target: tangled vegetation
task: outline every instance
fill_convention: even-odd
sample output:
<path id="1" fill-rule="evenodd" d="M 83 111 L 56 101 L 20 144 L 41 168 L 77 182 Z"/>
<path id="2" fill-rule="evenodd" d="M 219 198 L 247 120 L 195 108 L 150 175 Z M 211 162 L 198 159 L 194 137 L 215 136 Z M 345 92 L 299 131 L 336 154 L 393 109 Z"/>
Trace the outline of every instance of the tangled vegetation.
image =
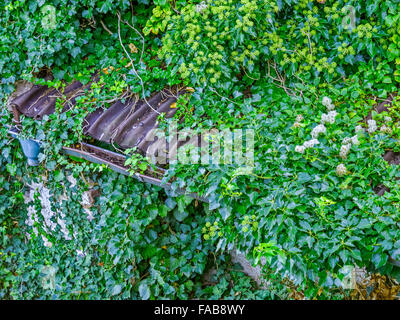
<path id="1" fill-rule="evenodd" d="M 357 266 L 371 273 L 385 275 L 394 283 L 400 276 L 396 261 L 400 261 L 399 167 L 383 158 L 388 151 L 399 152 L 399 101 L 397 94 L 400 72 L 400 4 L 394 0 L 210 0 L 206 1 L 188 0 L 100 0 L 66 1 L 5 0 L 0 11 L 0 97 L 1 101 L 0 158 L 0 297 L 12 299 L 50 298 L 71 299 L 119 298 L 123 299 L 200 298 L 208 299 L 347 298 L 355 295 L 340 288 L 344 266 Z M 254 129 L 254 166 L 231 164 L 170 164 L 163 181 L 172 181 L 172 194 L 113 172 L 108 168 L 63 155 L 60 148 L 88 141 L 82 130 L 85 117 L 98 107 L 108 108 L 114 101 L 135 95 L 142 99 L 157 91 L 171 87 L 186 88 L 188 93 L 178 99 L 174 119 L 159 118 L 162 127 L 178 119 L 180 128 L 203 129 Z M 99 77 L 69 111 L 61 112 L 68 97 L 58 99 L 56 111 L 40 120 L 21 116 L 22 136 L 43 141 L 39 168 L 27 167 L 21 148 L 7 133 L 12 117 L 6 104 L 16 85 L 23 80 L 62 89 L 74 79 L 88 85 L 95 74 Z M 265 289 L 248 277 L 231 261 L 230 252 L 234 249 L 245 252 L 261 270 L 267 284 Z M 185 196 L 175 196 L 173 190 L 182 189 L 209 198 L 207 205 Z M 48 272 L 55 274 L 55 285 L 42 282 Z M 386 101 L 391 107 L 377 113 L 377 105 Z M 215 268 L 211 282 L 203 275 Z M 128 164 L 138 164 L 132 157 Z M 102 146 L 111 150 L 118 146 Z"/>

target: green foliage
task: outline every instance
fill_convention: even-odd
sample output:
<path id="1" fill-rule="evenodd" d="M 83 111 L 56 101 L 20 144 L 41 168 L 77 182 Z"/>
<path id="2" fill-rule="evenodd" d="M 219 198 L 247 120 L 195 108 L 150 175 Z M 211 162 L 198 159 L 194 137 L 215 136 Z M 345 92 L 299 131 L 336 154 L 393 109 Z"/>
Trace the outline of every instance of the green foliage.
<path id="1" fill-rule="evenodd" d="M 262 0 L 158 1 L 139 1 L 132 9 L 129 1 L 55 1 L 6 1 L 0 15 L 0 34 L 3 44 L 0 51 L 1 97 L 8 96 L 17 80 L 26 79 L 63 90 L 66 81 L 77 80 L 90 85 L 71 110 L 61 113 L 67 97 L 59 98 L 55 113 L 39 121 L 22 117 L 23 136 L 42 140 L 41 167 L 28 169 L 17 142 L 6 136 L 6 126 L 12 120 L 4 105 L 1 111 L 0 203 L 1 263 L 0 296 L 7 298 L 129 298 L 138 299 L 175 298 L 288 298 L 288 286 L 310 298 L 343 298 L 334 289 L 340 285 L 342 267 L 355 265 L 398 278 L 399 270 L 390 263 L 391 259 L 400 260 L 399 197 L 399 168 L 383 160 L 382 155 L 388 150 L 399 151 L 399 100 L 394 98 L 393 108 L 381 114 L 372 111 L 374 106 L 399 89 L 399 5 L 397 1 L 354 1 Z M 175 119 L 181 128 L 210 129 L 252 129 L 255 133 L 254 168 L 232 164 L 194 165 L 171 164 L 163 181 L 172 181 L 171 198 L 157 188 L 147 186 L 111 172 L 103 166 L 72 161 L 59 153 L 63 145 L 73 145 L 85 140 L 82 130 L 85 116 L 98 107 L 106 108 L 118 99 L 147 96 L 168 86 L 181 88 L 183 83 L 191 94 L 178 98 Z M 256 259 L 266 278 L 277 285 L 262 291 L 230 263 L 226 252 L 236 247 Z M 53 231 L 42 213 L 33 224 L 28 215 L 44 211 L 40 192 L 27 204 L 23 199 L 28 185 L 41 183 L 50 191 L 52 209 L 64 222 L 72 238 L 66 241 L 63 223 L 58 223 Z M 209 205 L 201 205 L 184 197 L 172 198 L 174 192 L 182 189 L 208 197 Z M 220 264 L 211 286 L 202 284 L 202 274 L 214 264 Z M 147 170 L 142 157 L 135 155 L 126 160 L 132 171 Z M 43 273 L 56 270 L 55 289 L 42 285 Z M 101 194 L 89 204 L 80 204 L 89 188 Z M 382 185 L 389 190 L 379 197 L 373 190 Z M 89 81 L 96 72 L 100 80 L 94 84 Z M 160 116 L 161 128 L 170 122 Z M 49 81 L 41 79 L 44 74 L 53 74 Z M 375 122 L 365 121 L 369 113 Z M 71 174 L 77 181 L 75 187 L 71 182 Z M 51 6 L 55 7 L 55 26 Z"/>
<path id="2" fill-rule="evenodd" d="M 207 255 L 215 250 L 210 243 L 203 242 L 200 236 L 205 217 L 199 213 L 202 207 L 181 207 L 157 188 L 149 187 L 130 178 L 107 171 L 95 175 L 92 170 L 79 171 L 75 165 L 69 170 L 58 167 L 49 172 L 41 168 L 28 169 L 21 165 L 16 176 L 8 183 L 2 183 L 1 228 L 2 239 L 1 248 L 1 271 L 0 294 L 2 298 L 25 299 L 49 298 L 56 299 L 117 299 L 192 298 L 195 291 L 202 292 L 201 277 L 209 260 Z M 43 198 L 47 193 L 39 188 L 31 201 L 24 200 L 24 193 L 29 192 L 25 186 L 40 182 L 49 190 L 51 209 L 56 213 L 52 220 L 57 225 L 53 231 L 46 225 Z M 97 181 L 94 187 L 100 194 L 89 207 L 84 202 L 84 192 L 90 187 L 84 180 Z M 44 285 L 46 269 L 52 267 L 55 271 L 54 287 Z M 38 217 L 34 225 L 29 225 L 29 207 L 33 207 Z M 63 222 L 67 231 L 61 229 Z M 71 236 L 67 240 L 65 232 Z M 186 213 L 181 219 L 183 209 Z M 20 153 L 18 147 L 14 145 L 15 149 Z"/>
<path id="3" fill-rule="evenodd" d="M 83 71 L 87 76 L 92 71 L 82 67 L 82 65 L 94 65 L 102 62 L 107 45 L 99 41 L 104 35 L 105 31 L 100 28 L 94 28 L 97 20 L 103 19 L 105 15 L 119 8 L 124 9 L 129 8 L 129 1 L 123 0 L 119 1 L 67 1 L 61 0 L 47 1 L 35 1 L 27 0 L 13 1 L 7 0 L 2 3 L 1 14 L 1 29 L 2 44 L 0 70 L 2 77 L 2 94 L 11 92 L 13 83 L 22 75 L 35 74 L 43 68 L 51 68 L 55 77 L 62 80 L 68 73 L 77 73 Z M 89 61 L 83 62 L 81 58 L 90 55 Z"/>
<path id="4" fill-rule="evenodd" d="M 272 68 L 278 65 L 280 74 L 286 74 L 288 82 L 292 82 L 297 78 L 323 85 L 322 80 L 331 82 L 339 77 L 348 76 L 355 72 L 358 66 L 373 60 L 375 64 L 386 58 L 392 59 L 396 56 L 395 43 L 385 43 L 385 38 L 392 34 L 392 39 L 396 42 L 397 5 L 396 1 L 366 1 L 361 3 L 353 1 L 328 1 L 324 4 L 315 1 L 269 0 L 256 1 L 246 0 L 212 0 L 202 4 L 191 3 L 182 8 L 180 14 L 174 14 L 169 19 L 168 30 L 163 38 L 163 47 L 159 54 L 169 62 L 178 66 L 183 78 L 189 78 L 191 82 L 204 86 L 213 87 L 232 93 L 234 85 L 239 81 L 243 86 L 256 80 L 267 77 L 279 78 Z M 352 18 L 354 12 L 354 29 L 346 20 Z M 349 10 L 347 6 L 352 6 L 353 10 Z M 152 16 L 158 16 L 158 11 Z"/>
<path id="5" fill-rule="evenodd" d="M 137 148 L 133 148 L 125 150 L 125 154 L 127 155 L 127 158 L 124 164 L 129 167 L 129 171 L 130 175 L 131 176 L 137 172 L 138 170 L 141 174 L 142 173 L 147 170 L 150 166 L 151 165 L 147 160 L 145 157 L 138 153 L 135 153 L 136 149 Z"/>
<path id="6" fill-rule="evenodd" d="M 121 70 L 118 74 L 113 73 L 111 77 L 113 82 L 123 79 L 133 92 L 143 92 L 139 79 L 129 66 L 129 60 L 119 44 L 117 11 L 121 13 L 120 31 L 123 42 L 135 63 L 137 73 L 147 85 L 144 94 L 148 95 L 156 90 L 161 90 L 167 83 L 172 84 L 177 81 L 172 77 L 167 77 L 168 71 L 160 68 L 160 63 L 152 59 L 158 46 L 157 39 L 144 43 L 140 34 L 134 31 L 135 24 L 142 24 L 146 22 L 148 11 L 142 4 L 135 4 L 135 10 L 139 13 L 137 17 L 132 17 L 130 0 L 85 1 L 68 1 L 64 0 L 42 1 L 26 0 L 14 1 L 8 0 L 1 4 L 0 23 L 0 30 L 2 46 L 0 53 L 0 73 L 2 78 L 0 90 L 0 99 L 12 92 L 14 83 L 22 77 L 29 80 L 34 80 L 50 70 L 55 79 L 64 79 L 68 81 L 75 79 L 87 84 L 94 72 L 102 69 Z M 129 52 L 128 44 L 132 44 L 141 50 L 134 52 Z M 48 26 L 48 19 L 56 21 Z M 164 81 L 152 81 L 156 79 Z"/>

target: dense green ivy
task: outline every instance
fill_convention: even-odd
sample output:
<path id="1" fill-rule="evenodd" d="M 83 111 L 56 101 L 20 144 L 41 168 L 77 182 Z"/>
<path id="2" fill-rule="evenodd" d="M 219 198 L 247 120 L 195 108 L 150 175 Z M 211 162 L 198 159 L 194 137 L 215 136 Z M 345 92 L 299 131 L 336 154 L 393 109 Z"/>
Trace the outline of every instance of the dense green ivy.
<path id="1" fill-rule="evenodd" d="M 148 95 L 169 85 L 174 85 L 182 81 L 159 61 L 154 59 L 161 40 L 152 37 L 143 42 L 140 33 L 134 31 L 133 26 L 144 24 L 149 13 L 148 3 L 144 1 L 131 5 L 129 1 L 92 1 L 67 3 L 63 1 L 6 1 L 1 11 L 1 96 L 6 97 L 13 89 L 14 81 L 25 79 L 61 89 L 73 78 L 87 84 L 94 72 L 101 72 L 100 79 L 85 96 L 79 99 L 75 108 L 65 113 L 56 112 L 40 121 L 22 117 L 23 135 L 39 139 L 42 143 L 41 166 L 37 168 L 28 168 L 17 139 L 13 141 L 6 131 L 12 119 L 4 104 L 1 113 L 0 199 L 1 247 L 0 252 L 1 269 L 0 294 L 1 298 L 30 299 L 60 298 L 65 299 L 121 299 L 188 298 L 199 297 L 216 299 L 230 294 L 232 298 L 261 297 L 273 296 L 272 291 L 258 291 L 256 284 L 244 276 L 240 268 L 231 272 L 229 254 L 215 255 L 214 245 L 203 240 L 201 230 L 208 219 L 201 204 L 192 204 L 185 198 L 169 198 L 158 188 L 147 186 L 97 165 L 73 161 L 60 154 L 61 147 L 81 141 L 83 118 L 95 108 L 102 105 L 106 108 L 114 99 L 123 98 L 127 89 L 134 93 Z M 45 15 L 53 12 L 46 5 L 54 6 L 56 23 L 54 28 L 47 28 Z M 56 225 L 52 231 L 43 215 L 44 210 L 49 210 L 55 214 L 50 220 Z M 86 191 L 98 189 L 98 195 L 88 208 Z M 219 273 L 206 283 L 202 276 L 213 266 Z M 30 202 L 26 198 L 32 185 L 38 188 Z M 239 290 L 226 285 L 226 280 L 238 282 Z M 50 273 L 54 275 L 54 287 L 48 277 Z M 47 80 L 40 79 L 46 74 L 54 76 Z M 57 110 L 62 110 L 62 98 L 58 103 Z M 122 17 L 118 24 L 117 12 Z M 29 221 L 36 216 L 35 223 Z"/>
<path id="2" fill-rule="evenodd" d="M 398 18 L 396 1 L 328 1 L 324 4 L 313 1 L 272 0 L 252 1 L 214 0 L 199 4 L 189 4 L 180 9 L 180 14 L 171 14 L 160 55 L 178 66 L 183 78 L 190 78 L 192 83 L 210 86 L 230 93 L 236 82 L 242 85 L 267 76 L 278 78 L 273 71 L 275 66 L 279 66 L 279 73 L 286 76 L 288 83 L 300 79 L 322 86 L 340 76 L 348 76 L 355 72 L 360 64 L 367 63 L 372 59 L 378 63 L 386 58 L 393 59 L 396 55 L 395 46 L 384 41 L 392 35 L 397 39 L 396 22 Z"/>
<path id="3" fill-rule="evenodd" d="M 265 269 L 280 278 L 287 277 L 306 290 L 307 295 L 313 296 L 318 289 L 314 284 L 330 287 L 337 287 L 343 265 L 358 265 L 372 271 L 398 276 L 398 269 L 388 262 L 399 257 L 398 177 L 400 169 L 386 163 L 382 157 L 386 150 L 398 151 L 398 117 L 394 110 L 380 115 L 371 113 L 376 124 L 366 122 L 365 118 L 375 105 L 397 90 L 398 36 L 398 4 L 394 1 L 283 1 L 228 1 L 205 1 L 201 7 L 189 4 L 180 10 L 181 14 L 172 16 L 160 52 L 170 63 L 180 65 L 179 71 L 198 87 L 189 102 L 183 102 L 179 105 L 182 110 L 193 110 L 185 119 L 184 126 L 212 128 L 252 128 L 255 132 L 255 165 L 250 174 L 237 174 L 238 169 L 235 165 L 195 166 L 175 166 L 169 170 L 170 175 L 178 177 L 175 184 L 211 197 L 210 207 L 219 222 L 220 232 L 211 239 L 218 247 L 229 248 L 235 245 L 251 253 L 266 244 L 275 249 L 265 253 L 269 262 Z M 391 190 L 380 197 L 372 190 L 380 184 Z M 343 20 L 354 12 L 354 26 Z M 330 121 L 330 110 L 334 115 Z"/>
<path id="4" fill-rule="evenodd" d="M 0 216 L 1 231 L 0 262 L 1 267 L 0 294 L 1 298 L 22 299 L 132 299 L 176 298 L 186 299 L 198 296 L 214 299 L 224 296 L 225 290 L 233 298 L 274 296 L 272 291 L 258 291 L 256 285 L 237 268 L 233 273 L 224 269 L 231 265 L 229 257 L 225 255 L 213 257 L 215 249 L 212 243 L 206 242 L 201 238 L 201 230 L 207 219 L 200 204 L 187 207 L 185 198 L 168 198 L 159 188 L 147 186 L 132 179 L 84 162 L 71 164 L 64 167 L 57 165 L 51 172 L 44 168 L 27 168 L 17 141 L 10 143 L 4 136 L 1 141 L 2 149 L 1 171 Z M 219 277 L 232 277 L 239 283 L 239 288 L 232 288 L 223 282 L 214 289 L 213 284 L 223 280 L 212 279 L 207 284 L 202 277 L 211 267 L 217 267 Z M 49 220 L 56 225 L 53 231 L 45 217 L 51 210 L 55 214 Z M 91 200 L 84 194 L 89 190 L 97 190 L 97 196 Z M 46 197 L 50 205 L 46 208 Z M 29 219 L 36 220 L 31 225 Z"/>
<path id="5" fill-rule="evenodd" d="M 11 93 L 17 80 L 24 79 L 61 88 L 73 79 L 87 83 L 96 71 L 100 79 L 77 102 L 76 107 L 63 114 L 59 112 L 65 100 L 59 98 L 57 112 L 39 121 L 22 117 L 23 134 L 44 141 L 40 168 L 27 168 L 17 143 L 6 136 L 6 127 L 2 128 L 0 192 L 1 201 L 2 265 L 1 296 L 9 298 L 237 298 L 287 298 L 284 282 L 309 297 L 331 297 L 330 289 L 338 287 L 343 265 L 355 265 L 398 278 L 399 271 L 390 263 L 391 259 L 400 260 L 400 248 L 398 167 L 387 163 L 381 156 L 388 150 L 399 151 L 399 102 L 396 98 L 392 109 L 379 115 L 370 110 L 398 89 L 400 5 L 396 1 L 226 0 L 192 1 L 80 1 L 27 1 L 6 1 L 0 14 L 1 38 L 0 65 L 2 102 Z M 188 87 L 190 94 L 180 98 L 176 106 L 180 128 L 254 129 L 255 135 L 255 159 L 253 168 L 234 165 L 171 165 L 166 172 L 174 190 L 183 188 L 209 198 L 210 204 L 202 204 L 140 184 L 97 165 L 73 161 L 59 154 L 62 146 L 78 143 L 86 139 L 82 132 L 83 118 L 96 107 L 105 106 L 132 93 L 146 97 L 166 86 Z M 27 186 L 41 182 L 51 191 L 53 211 L 65 214 L 62 218 L 73 237 L 67 241 L 60 222 L 52 232 L 31 223 L 28 215 L 44 210 L 40 194 L 27 204 L 23 201 Z M 237 270 L 226 272 L 230 263 L 227 253 L 235 247 L 255 257 L 268 279 L 277 285 L 261 291 Z M 44 290 L 40 271 L 43 265 L 56 267 L 56 290 Z M 202 285 L 202 275 L 216 260 L 220 266 L 213 288 Z M 80 203 L 87 188 L 98 190 L 99 195 L 89 209 Z M 11 120 L 3 102 L 1 124 L 9 124 Z M 374 188 L 383 184 L 388 190 L 382 197 L 375 194 Z M 56 24 L 52 28 L 51 7 L 55 8 Z M 71 174 L 77 182 L 73 188 L 69 178 Z M 160 117 L 161 127 L 169 124 Z M 45 74 L 53 76 L 46 80 L 42 79 Z M 232 278 L 237 286 L 228 285 Z M 365 121 L 370 112 L 373 119 Z M 267 258 L 263 265 L 257 260 Z"/>

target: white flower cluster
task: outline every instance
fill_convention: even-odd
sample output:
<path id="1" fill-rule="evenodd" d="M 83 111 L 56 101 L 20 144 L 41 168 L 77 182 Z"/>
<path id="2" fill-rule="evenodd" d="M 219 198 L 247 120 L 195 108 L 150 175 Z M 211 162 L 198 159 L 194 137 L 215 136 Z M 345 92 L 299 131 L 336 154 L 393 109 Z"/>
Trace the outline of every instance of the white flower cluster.
<path id="1" fill-rule="evenodd" d="M 310 139 L 312 140 L 305 141 L 303 145 L 306 148 L 312 148 L 316 145 L 320 143 L 319 142 L 317 139 Z"/>
<path id="2" fill-rule="evenodd" d="M 389 127 L 385 125 L 382 125 L 380 129 L 381 132 L 384 133 L 390 134 L 392 133 L 392 129 Z"/>
<path id="3" fill-rule="evenodd" d="M 296 121 L 293 125 L 293 127 L 298 128 L 302 125 L 301 124 L 300 122 L 304 119 L 302 115 L 300 113 L 298 116 L 297 114 Z"/>
<path id="4" fill-rule="evenodd" d="M 324 134 L 326 133 L 326 128 L 323 124 L 319 124 L 321 125 L 318 125 L 312 130 L 311 135 L 313 139 L 317 139 L 318 137 L 321 133 Z"/>
<path id="5" fill-rule="evenodd" d="M 321 118 L 321 122 L 324 123 L 328 123 L 333 124 L 338 113 L 334 110 L 327 113 L 328 114 L 323 114 Z"/>
<path id="6" fill-rule="evenodd" d="M 377 129 L 377 125 L 375 120 L 369 120 L 367 121 L 368 125 L 368 133 L 372 133 L 376 131 Z"/>
<path id="7" fill-rule="evenodd" d="M 351 139 L 351 143 L 354 145 L 359 145 L 360 143 L 358 139 L 358 135 L 356 133 L 356 135 L 350 138 Z"/>
<path id="8" fill-rule="evenodd" d="M 301 153 L 303 154 L 305 150 L 306 149 L 304 145 L 300 146 L 301 145 L 297 145 L 295 148 L 295 152 Z"/>
<path id="9" fill-rule="evenodd" d="M 360 125 L 359 125 L 355 127 L 355 131 L 356 133 L 360 132 L 364 132 L 364 130 L 362 126 Z"/>
<path id="10" fill-rule="evenodd" d="M 347 144 L 344 144 L 342 145 L 340 150 L 340 154 L 339 154 L 342 159 L 346 159 L 348 154 L 350 151 L 351 147 L 351 143 Z"/>
<path id="11" fill-rule="evenodd" d="M 208 4 L 204 1 L 200 2 L 202 3 L 196 5 L 195 11 L 198 13 L 200 13 L 207 8 L 208 8 Z"/>
<path id="12" fill-rule="evenodd" d="M 322 103 L 329 110 L 330 110 L 327 114 L 323 114 L 321 118 L 321 123 L 314 127 L 311 133 L 312 139 L 304 142 L 303 145 L 297 145 L 295 148 L 295 152 L 302 153 L 308 148 L 312 148 L 319 143 L 318 138 L 320 134 L 324 134 L 328 131 L 323 123 L 328 123 L 333 124 L 338 113 L 334 110 L 333 110 L 335 106 L 332 104 L 332 100 L 328 97 L 324 97 Z M 294 126 L 299 125 L 299 122 L 304 118 L 300 115 L 298 115 Z"/>
<path id="13" fill-rule="evenodd" d="M 375 120 L 368 120 L 367 122 L 368 126 L 368 130 L 367 128 L 368 133 L 374 133 L 378 128 L 377 124 Z M 388 126 L 384 124 L 380 127 L 379 131 L 383 133 L 390 134 L 392 134 L 392 129 Z M 388 116 L 385 116 L 384 119 L 386 123 L 390 123 L 392 120 L 392 118 Z"/>
<path id="14" fill-rule="evenodd" d="M 324 97 L 322 101 L 322 104 L 327 108 L 329 112 L 327 114 L 323 114 L 321 118 L 321 122 L 324 123 L 328 123 L 333 124 L 335 121 L 335 119 L 338 114 L 336 110 L 334 110 L 335 107 L 333 103 L 332 104 L 332 99 L 328 97 Z"/>
<path id="15" fill-rule="evenodd" d="M 299 145 L 295 147 L 295 151 L 299 153 L 304 153 L 305 150 L 309 148 L 313 148 L 315 145 L 319 144 L 319 141 L 316 139 L 312 139 L 307 141 L 305 141 L 300 147 Z"/>
<path id="16" fill-rule="evenodd" d="M 86 252 L 82 251 L 84 250 L 78 249 L 76 251 L 78 257 L 82 258 L 86 256 Z"/>
<path id="17" fill-rule="evenodd" d="M 323 97 L 322 104 L 329 110 L 334 110 L 335 107 L 333 103 L 332 104 L 332 99 L 328 97 L 324 96 L 326 97 Z"/>
<path id="18" fill-rule="evenodd" d="M 346 174 L 347 172 L 347 170 L 345 166 L 343 165 L 345 164 L 339 164 L 336 169 L 336 173 L 338 176 L 342 176 Z"/>
<path id="19" fill-rule="evenodd" d="M 346 159 L 348 154 L 350 151 L 352 144 L 355 145 L 359 145 L 358 135 L 357 134 L 352 137 L 347 137 L 343 139 L 342 144 L 339 155 L 342 159 Z M 357 129 L 356 130 L 357 132 Z"/>

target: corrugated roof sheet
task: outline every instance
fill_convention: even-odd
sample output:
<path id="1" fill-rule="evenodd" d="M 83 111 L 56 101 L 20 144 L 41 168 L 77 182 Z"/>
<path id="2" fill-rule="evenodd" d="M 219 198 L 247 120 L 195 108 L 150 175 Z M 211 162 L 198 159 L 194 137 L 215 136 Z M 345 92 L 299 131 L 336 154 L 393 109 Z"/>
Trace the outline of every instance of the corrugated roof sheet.
<path id="1" fill-rule="evenodd" d="M 132 98 L 125 101 L 117 101 L 108 108 L 104 109 L 100 107 L 86 117 L 84 127 L 84 133 L 97 140 L 107 143 L 115 143 L 123 148 L 131 148 L 136 147 L 144 153 L 154 141 L 146 141 L 145 137 L 153 129 L 158 127 L 157 117 L 163 112 L 166 118 L 172 118 L 176 112 L 176 108 L 171 108 L 171 105 L 177 101 L 177 97 L 168 95 L 162 92 L 159 92 L 146 101 L 142 100 L 136 100 Z M 76 104 L 76 98 L 84 93 L 85 89 L 89 88 L 90 84 L 84 86 L 79 82 L 75 82 L 65 87 L 63 94 L 56 89 L 45 86 L 35 85 L 28 91 L 17 97 L 11 101 L 11 105 L 15 106 L 19 112 L 29 117 L 40 119 L 44 116 L 54 112 L 57 98 L 64 96 L 69 102 L 65 104 L 64 111 Z M 178 96 L 184 92 L 180 92 L 176 95 Z M 173 148 L 177 146 L 170 146 Z"/>

